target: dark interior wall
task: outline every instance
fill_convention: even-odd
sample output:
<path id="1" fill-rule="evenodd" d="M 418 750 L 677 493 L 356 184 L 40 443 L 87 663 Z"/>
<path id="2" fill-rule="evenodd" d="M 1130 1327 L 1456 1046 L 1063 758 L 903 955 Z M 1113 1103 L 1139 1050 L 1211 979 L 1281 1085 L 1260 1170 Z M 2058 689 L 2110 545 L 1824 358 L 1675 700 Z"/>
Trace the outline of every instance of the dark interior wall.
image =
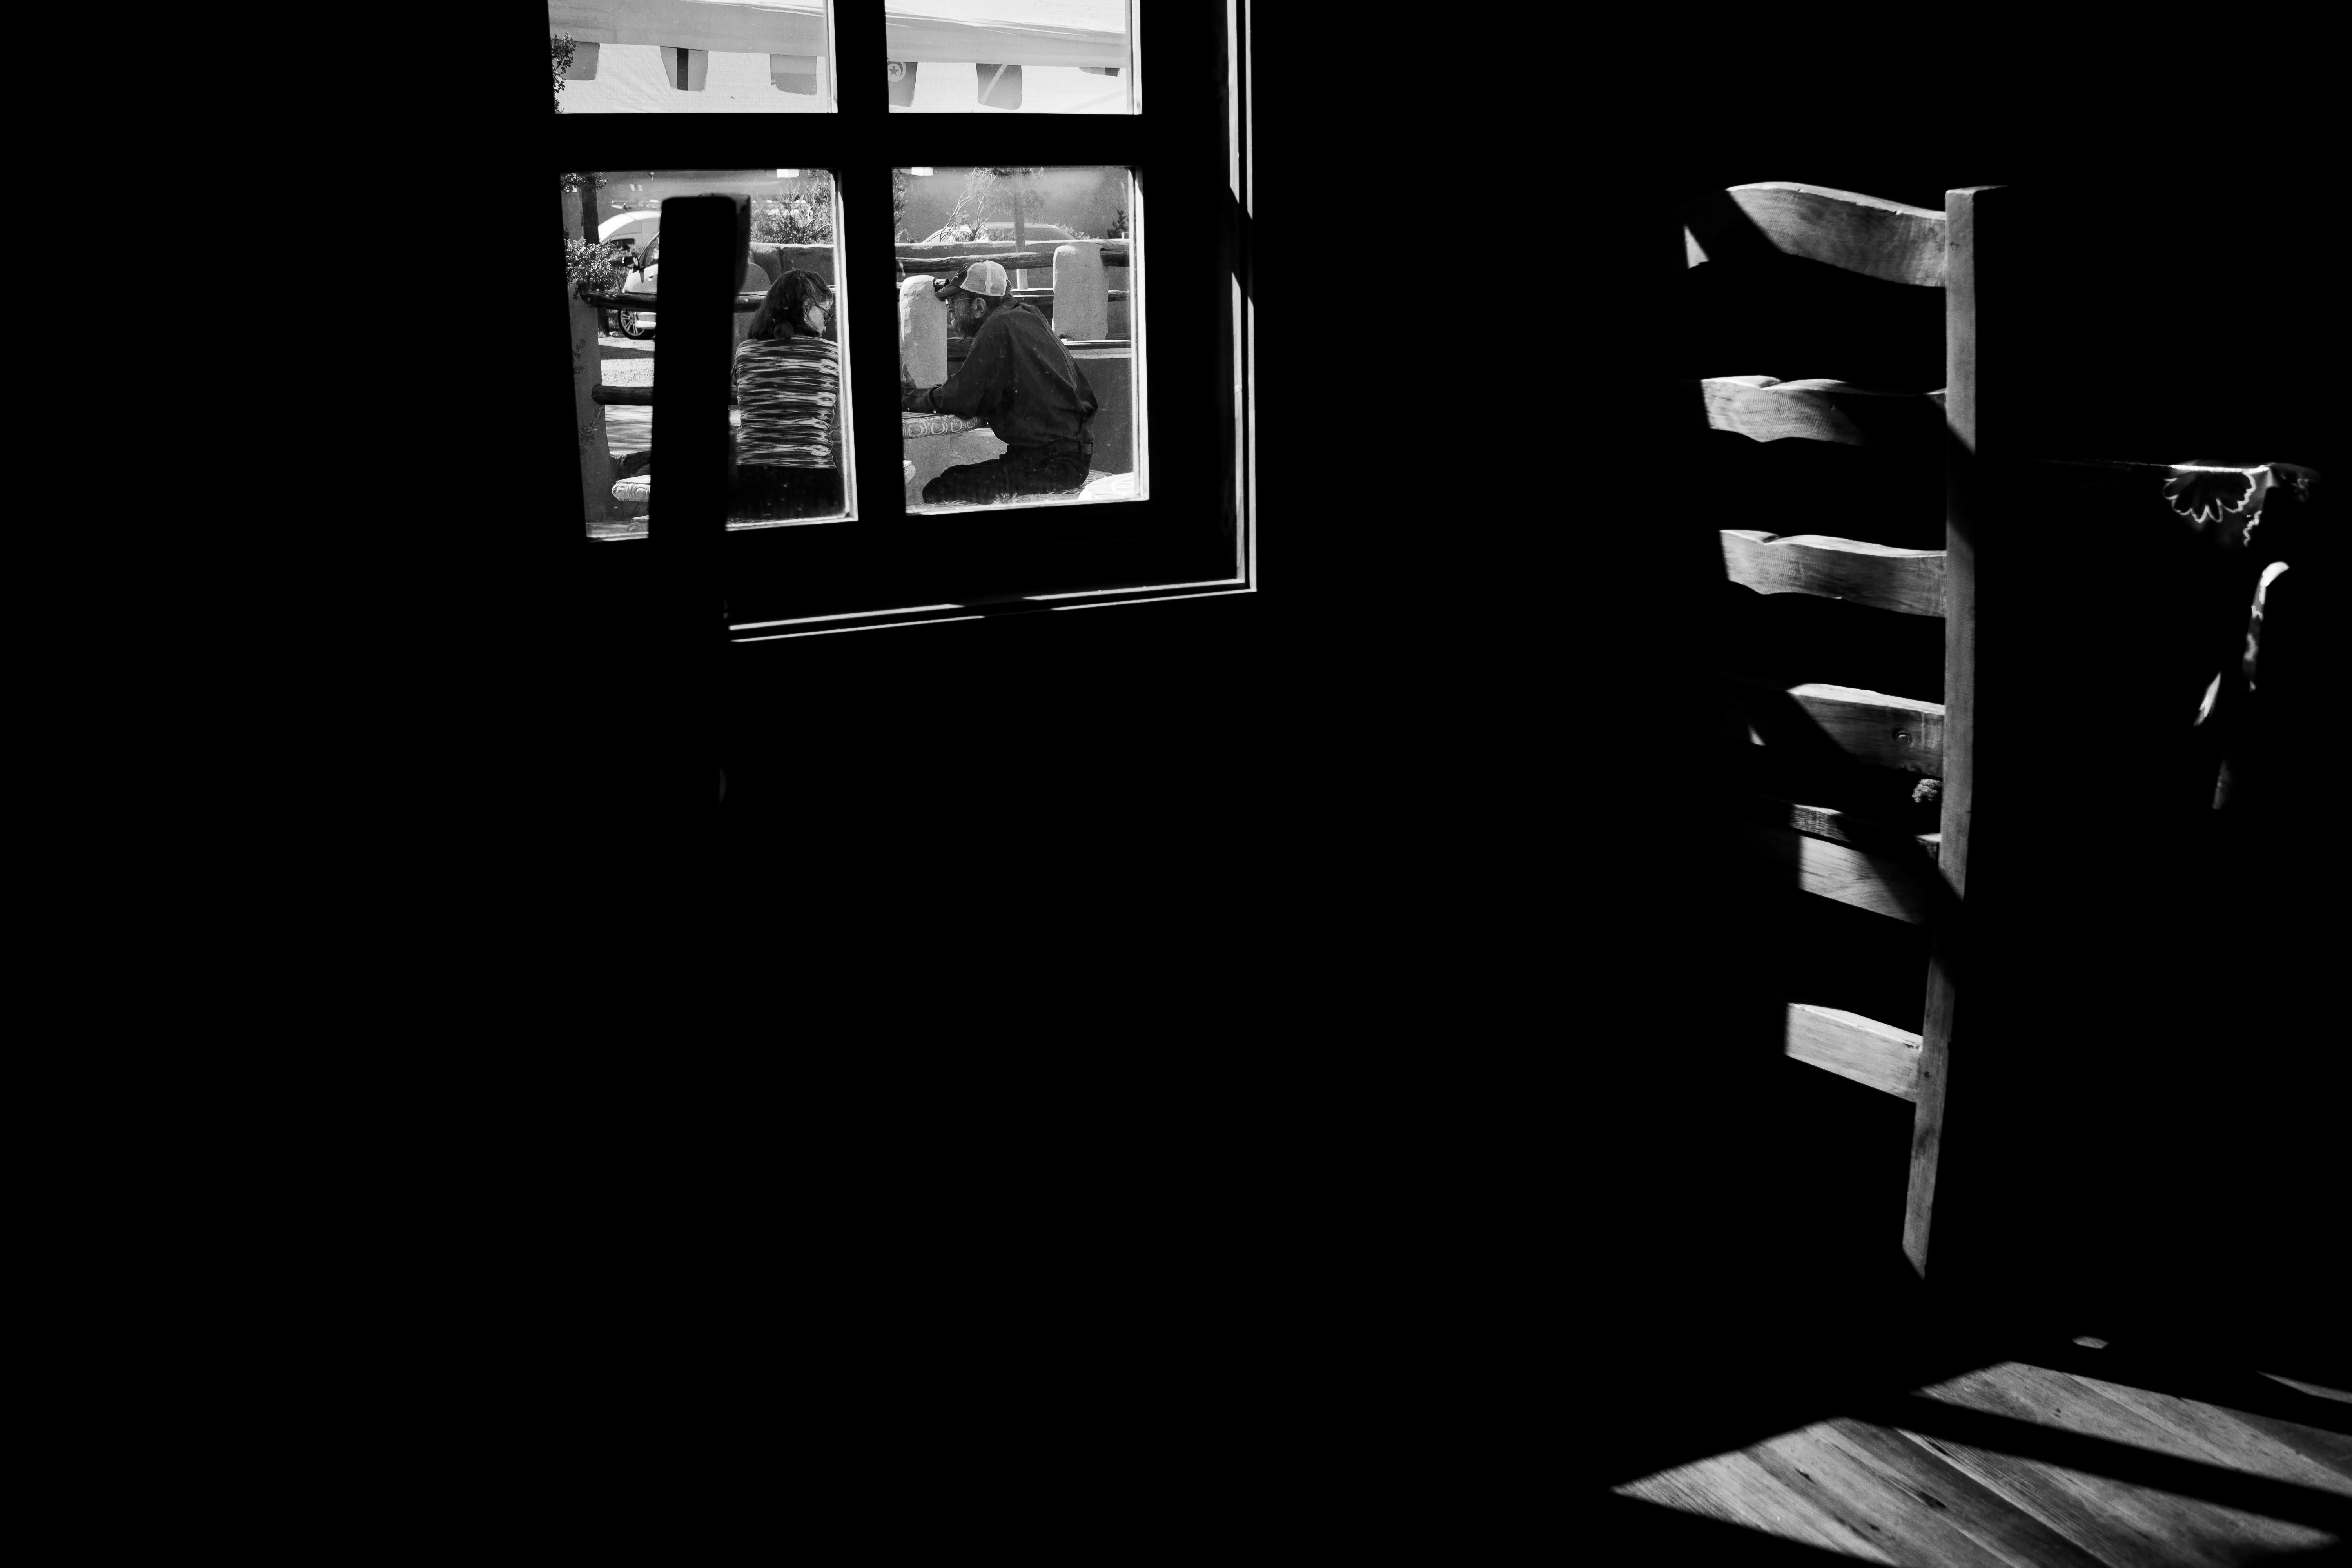
<path id="1" fill-rule="evenodd" d="M 1085 1178 L 1130 1230 L 1091 1214 L 1062 1257 L 1092 1268 L 1132 1229 L 1216 1282 L 1217 1310 L 1139 1331 L 1188 1356 L 1230 1352 L 1220 1385 L 1251 1401 L 1308 1381 L 1429 1459 L 1428 1425 L 1397 1411 L 1478 1405 L 1481 1422 L 1445 1425 L 1447 1448 L 1520 1475 L 1527 1407 L 1575 1384 L 1586 1420 L 1658 1408 L 1676 1419 L 1767 1370 L 1801 1385 L 1852 1320 L 1815 1310 L 1885 1256 L 1838 1249 L 1890 1216 L 1878 1188 L 1845 1183 L 1900 1138 L 1899 1106 L 1816 1074 L 1811 1084 L 1753 1051 L 1755 1019 L 1725 998 L 1767 923 L 1729 904 L 1687 707 L 1661 696 L 1689 678 L 1706 540 L 1664 535 L 1675 476 L 1649 464 L 1608 374 L 1654 348 L 1621 271 L 1624 214 L 1671 192 L 1787 176 L 1936 205 L 1945 185 L 2011 179 L 2031 166 L 2012 137 L 1857 153 L 1881 130 L 1797 113 L 1795 89 L 1689 80 L 1674 51 L 1618 47 L 1628 80 L 1558 108 L 1559 121 L 1486 126 L 1400 147 L 1394 104 L 1300 98 L 1261 103 L 1255 233 L 1264 593 L 1245 597 L 812 638 L 740 649 L 720 748 L 745 760 L 718 838 L 692 840 L 709 876 L 668 906 L 594 874 L 674 797 L 700 794 L 708 753 L 658 738 L 664 693 L 649 689 L 627 608 L 581 591 L 545 616 L 551 584 L 570 581 L 508 523 L 540 499 L 513 473 L 512 387 L 561 397 L 565 381 L 513 337 L 485 330 L 468 344 L 477 394 L 432 464 L 463 475 L 467 515 L 405 551 L 498 655 L 448 681 L 436 743 L 463 761 L 479 867 L 535 835 L 600 924 L 638 963 L 663 933 L 723 904 L 789 928 L 724 970 L 791 996 L 792 1040 L 845 1060 L 890 1037 L 904 1006 L 952 1019 L 908 1031 L 945 1060 L 972 1037 L 1081 1044 L 1146 1094 L 1021 1083 L 1039 1147 L 1076 1124 L 1123 1134 L 1129 1163 L 1089 1158 Z M 2252 1232 L 2263 1258 L 2305 1256 L 2325 1181 L 2309 1151 L 2330 1147 L 2266 1075 L 2260 1046 L 2305 962 L 2219 931 L 2200 1037 L 2227 1044 L 2197 1053 L 2147 1021 L 2116 1047 L 2175 1088 L 2082 1213 L 2150 1241 L 2181 1213 L 2185 1171 L 2211 1179 L 2194 1240 L 2118 1277 L 2244 1321 L 2309 1304 L 2224 1238 Z M 1449 321 L 1412 281 L 1443 275 L 1384 231 L 1350 262 L 1320 247 L 1349 216 L 1441 174 L 1478 215 L 1516 209 L 1536 166 L 1574 190 L 1530 266 L 1573 352 L 1536 353 L 1491 321 Z M 981 1182 L 1000 1119 L 941 1115 L 942 1142 L 919 1150 L 887 1128 L 827 1144 L 861 1177 L 889 1158 L 930 1157 L 902 1205 L 842 1197 L 843 1211 L 922 1214 L 934 1185 Z M 484 252 L 518 260 L 519 294 L 551 248 L 547 214 L 489 215 Z M 1381 81 L 1390 65 L 1261 27 L 1261 51 Z M 2230 889 L 2231 909 L 2267 911 L 2273 939 L 2300 894 L 2280 878 Z M 387 635 L 403 657 L 452 667 L 436 620 L 408 616 Z M 1178 1172 L 1184 1221 L 1140 1209 L 1139 1168 Z M 1936 111 L 1936 92 L 1913 85 L 1888 110 L 1911 143 Z M 963 1301 L 1023 1284 L 1009 1272 L 952 1282 Z M 903 1105 L 904 1089 L 872 1089 L 856 1104 Z"/>
<path id="2" fill-rule="evenodd" d="M 1431 1090 L 1572 1189 L 1556 1211 L 1518 1187 L 1478 1188 L 1488 1211 L 1455 1216 L 1468 1237 L 1517 1217 L 1582 1228 L 1580 1258 L 1631 1279 L 1622 1328 L 1645 1344 L 1707 1331 L 1725 1281 L 1772 1268 L 1781 1241 L 1828 1268 L 1839 1225 L 1891 1237 L 1906 1131 L 1901 1108 L 1832 1079 L 1692 1050 L 1759 1021 L 1714 994 L 1796 927 L 1722 900 L 1701 760 L 1669 691 L 1697 646 L 1703 549 L 1662 571 L 1657 536 L 1678 477 L 1646 466 L 1606 392 L 1606 366 L 1654 363 L 1657 339 L 1621 310 L 1610 222 L 1584 218 L 1564 231 L 1586 294 L 1561 303 L 1579 356 L 1534 374 L 1507 349 L 1465 348 L 1433 385 L 1413 371 L 1410 295 L 1333 296 L 1314 284 L 1309 236 L 1333 207 L 1308 143 L 1331 123 L 1268 116 L 1261 147 L 1266 340 L 1261 428 L 1267 592 L 1248 599 L 830 638 L 751 651 L 743 668 L 793 668 L 790 697 L 742 696 L 742 742 L 790 756 L 862 846 L 938 855 L 986 878 L 1010 856 L 1088 856 L 1172 828 L 1185 846 L 1234 854 L 1234 880 L 1187 883 L 1232 912 L 1265 995 L 1309 996 L 1320 1029 L 1393 1042 L 1402 1019 L 1481 1066 Z M 2202 1047 L 2245 1026 L 2233 977 L 2279 972 L 2261 948 L 2293 935 L 2216 925 L 2170 954 L 2210 973 L 2210 985 L 2145 986 L 2146 954 L 2088 946 L 2076 983 L 2099 1000 L 2079 1016 L 2133 1041 L 2147 1068 L 2104 1104 L 2136 1110 L 2146 1135 L 2089 1139 L 2050 1203 L 2097 1204 L 2102 1240 L 2076 1254 L 2111 1297 L 2158 1300 L 2174 1267 L 2228 1275 L 2227 1229 L 2259 1231 L 2273 1259 L 2290 1258 L 2314 1215 L 2247 1155 L 2300 1126 L 2258 1075 L 2236 1076 Z M 2262 374 L 2189 374 L 2171 360 L 2167 309 L 2218 322 L 2239 285 L 2188 284 L 2169 267 L 2103 280 L 2042 319 L 2105 353 L 2112 401 L 2090 401 L 2131 451 L 2170 461 L 2202 430 L 2253 428 L 2317 444 L 2313 376 L 2287 333 L 2264 341 Z M 1796 178 L 1940 207 L 1944 189 L 2070 171 L 1999 137 L 1864 156 L 1833 137 L 1789 132 L 1707 151 L 1672 136 L 1631 143 L 1587 188 L 1593 213 L 1753 179 Z M 1308 353 L 1287 324 L 1336 307 L 1374 330 Z M 2206 1253 L 2154 1268 L 2154 1242 L 2192 1209 Z M 2255 1029 L 2293 1039 L 2300 1004 L 2291 984 L 2269 984 Z M 2244 852 L 2221 875 L 2281 909 L 2290 895 Z M 2236 1174 L 2174 1163 L 2161 1139 L 2197 1138 Z M 2200 179 L 2127 163 L 2159 213 L 2168 189 Z M 1286 868 L 1282 921 L 1251 893 L 1261 868 Z M 1940 335 L 1931 321 L 1920 362 L 1895 371 L 1940 384 Z M 1331 986 L 1326 953 L 1351 948 L 1383 955 Z M 2278 300 L 2276 263 L 2241 256 L 2229 262 Z M 1414 172 L 1390 166 L 1354 176 L 1368 202 Z M 2053 790 L 2070 802 L 2109 786 L 2053 767 Z M 1843 374 L 1840 369 L 1740 362 L 1708 373 Z M 2192 921 L 2216 907 L 2186 890 L 2202 872 L 2185 869 L 2172 894 Z M 1143 965 L 1175 973 L 1179 950 L 1144 945 Z M 1747 1302 L 1778 1333 L 1803 1312 Z M 1838 1194 L 1823 1228 L 1803 1218 L 1823 1190 Z M 2220 331 L 2189 333 L 2197 353 L 2227 357 Z M 1855 346 L 1900 361 L 1890 338 Z M 2155 406 L 2146 388 L 2185 388 Z"/>

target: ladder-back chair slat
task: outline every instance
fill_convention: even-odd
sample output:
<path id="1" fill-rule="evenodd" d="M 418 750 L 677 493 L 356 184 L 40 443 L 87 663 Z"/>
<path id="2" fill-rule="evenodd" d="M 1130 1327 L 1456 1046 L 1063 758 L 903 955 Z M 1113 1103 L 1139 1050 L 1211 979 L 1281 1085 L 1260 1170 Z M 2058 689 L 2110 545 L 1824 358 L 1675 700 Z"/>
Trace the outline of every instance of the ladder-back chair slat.
<path id="1" fill-rule="evenodd" d="M 1943 614 L 1945 552 L 1895 548 L 1867 542 L 1810 534 L 1776 536 L 1760 530 L 1720 530 L 1726 570 L 1728 580 L 1764 595 L 1797 593 L 1908 615 L 1938 617 Z"/>
<path id="2" fill-rule="evenodd" d="M 1792 753 L 1807 748 L 1832 750 L 1849 763 L 1941 779 L 1948 764 L 1946 705 L 1902 696 L 1827 683 L 1810 682 L 1784 688 L 1727 672 L 1723 686 L 1735 712 L 1749 725 L 1759 744 L 1782 746 Z"/>
<path id="3" fill-rule="evenodd" d="M 1928 453 L 1940 449 L 1945 424 L 1942 392 L 1918 394 L 1881 391 L 1820 378 L 1783 381 L 1764 374 L 1704 378 L 1698 384 L 1708 426 L 1766 442 L 1791 438 Z"/>
<path id="4" fill-rule="evenodd" d="M 1786 1054 L 1872 1088 L 1914 1101 L 1921 1036 L 1843 1010 L 1804 1002 L 1785 1004 Z"/>
<path id="5" fill-rule="evenodd" d="M 1731 187 L 1685 214 L 1685 236 L 1687 265 L 1727 258 L 1762 247 L 1888 282 L 1941 288 L 1946 284 L 1947 215 L 1868 195 L 1798 184 L 1768 182 Z"/>

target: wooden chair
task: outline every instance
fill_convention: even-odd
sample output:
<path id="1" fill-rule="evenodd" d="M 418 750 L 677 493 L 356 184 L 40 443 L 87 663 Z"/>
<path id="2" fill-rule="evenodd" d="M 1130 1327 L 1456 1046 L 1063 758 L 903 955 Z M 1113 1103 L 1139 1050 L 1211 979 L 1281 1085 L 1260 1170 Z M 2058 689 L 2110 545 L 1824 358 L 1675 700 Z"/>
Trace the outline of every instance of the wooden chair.
<path id="1" fill-rule="evenodd" d="M 2067 450 L 2081 430 L 2046 349 L 2071 310 L 2020 283 L 2068 247 L 2049 244 L 2052 221 L 2074 222 L 2084 206 L 1999 186 L 1948 191 L 1944 212 L 1804 184 L 1769 183 L 1715 192 L 1682 213 L 1682 270 L 1748 259 L 1785 278 L 1816 276 L 1780 258 L 1797 258 L 1905 289 L 1941 292 L 1942 386 L 1906 392 L 1840 381 L 1738 374 L 1675 384 L 1680 419 L 1760 442 L 1804 442 L 1830 466 L 1839 447 L 1902 454 L 1944 477 L 1940 549 L 1914 533 L 1897 542 L 1732 525 L 1719 529 L 1724 576 L 1759 595 L 1807 595 L 1942 628 L 1938 700 L 1886 683 L 1795 683 L 1737 668 L 1720 669 L 1745 847 L 1801 891 L 1927 929 L 1927 958 L 1917 1031 L 1791 994 L 1781 1000 L 1785 1054 L 1912 1103 L 1914 1121 L 1901 1245 L 1914 1272 L 1927 1276 L 1956 1058 L 1967 1079 L 1972 1182 L 2000 1178 L 2012 1198 L 2042 1178 L 2007 1171 L 2129 1113 L 2126 1079 L 2090 1048 L 2049 1049 L 2071 1029 L 2070 1046 L 2109 1026 L 2075 997 L 2028 1001 L 2010 974 L 2081 928 L 2156 918 L 2114 906 L 2152 900 L 2158 877 L 2133 864 L 2162 858 L 2201 804 L 2210 820 L 2218 751 L 2200 755 L 2151 731 L 2170 724 L 2183 668 L 2234 668 L 2247 632 L 2242 589 L 2263 567 L 2242 552 L 2243 531 L 2278 471 L 2307 491 L 2312 474 L 2279 464 L 2210 474 L 2254 504 L 2241 519 L 2236 581 L 2212 556 L 2213 529 L 2170 526 L 2163 501 L 2199 479 L 2165 462 L 2088 461 L 2123 455 Z M 2157 801 L 2087 824 L 2062 784 L 2082 754 L 2086 710 L 2115 725 L 2119 768 L 2161 753 L 2176 762 Z M 1987 1257 L 1986 1237 L 2036 1205 L 1972 1208 L 1969 1258 Z M 2127 528 L 2099 534 L 2093 516 L 2120 495 Z M 2105 963 L 2139 958 L 2126 935 L 2108 939 Z M 1983 879 L 1985 843 L 1996 843 L 1993 881 Z M 2159 664 L 2171 686 L 2150 696 Z M 1901 505 L 1933 506 L 1916 489 Z"/>
<path id="2" fill-rule="evenodd" d="M 1790 687 L 1724 669 L 1737 762 L 1750 762 L 1743 843 L 1805 892 L 1930 929 L 1922 1029 L 1916 1031 L 1794 995 L 1784 1000 L 1786 1054 L 1912 1103 L 1916 1109 L 1902 1246 L 1915 1271 L 1926 1272 L 1958 1005 L 1957 919 L 1969 888 L 1977 714 L 1974 554 L 1951 502 L 1941 550 L 1731 526 L 1720 530 L 1725 575 L 1760 595 L 1801 594 L 1944 623 L 1940 701 L 1818 681 Z M 1951 191 L 1942 213 L 1864 195 L 1790 183 L 1737 186 L 1684 213 L 1685 264 L 1728 263 L 1769 250 L 1908 288 L 1941 290 L 1944 301 L 1944 386 L 1906 395 L 1832 380 L 1732 374 L 1685 384 L 1684 413 L 1760 442 L 1793 440 L 1909 451 L 1930 462 L 1948 440 L 1960 465 L 1976 451 L 1979 426 L 1973 217 L 1985 188 Z M 1807 753 L 1880 771 L 1906 792 L 1877 815 L 1820 797 L 1803 781 Z M 1940 795 L 1935 831 L 1918 832 L 1926 801 Z"/>

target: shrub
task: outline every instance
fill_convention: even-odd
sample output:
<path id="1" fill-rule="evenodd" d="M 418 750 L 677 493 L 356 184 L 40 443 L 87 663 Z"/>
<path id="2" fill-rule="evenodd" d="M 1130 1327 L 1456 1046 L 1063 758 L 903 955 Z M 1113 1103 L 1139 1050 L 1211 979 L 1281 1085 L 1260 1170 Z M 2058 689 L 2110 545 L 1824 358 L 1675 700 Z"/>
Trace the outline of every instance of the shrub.
<path id="1" fill-rule="evenodd" d="M 755 240 L 777 244 L 829 244 L 834 238 L 831 205 L 833 185 L 829 177 L 821 175 L 803 181 L 787 195 L 756 203 L 751 236 Z"/>
<path id="2" fill-rule="evenodd" d="M 566 238 L 567 284 L 574 296 L 612 292 L 625 281 L 632 247 L 619 243 L 592 243 L 576 238 Z"/>

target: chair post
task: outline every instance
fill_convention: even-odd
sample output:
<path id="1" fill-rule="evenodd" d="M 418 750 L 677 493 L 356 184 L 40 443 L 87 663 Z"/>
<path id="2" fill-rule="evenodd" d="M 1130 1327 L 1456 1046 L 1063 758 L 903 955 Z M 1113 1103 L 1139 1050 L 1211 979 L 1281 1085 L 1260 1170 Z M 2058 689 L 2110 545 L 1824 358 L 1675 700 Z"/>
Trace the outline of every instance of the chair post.
<path id="1" fill-rule="evenodd" d="M 2115 1135 L 2099 1122 L 2102 1039 L 2095 956 L 2112 924 L 2114 847 L 2087 826 L 2065 771 L 2084 741 L 2085 691 L 2097 684 L 2080 583 L 2095 560 L 2075 506 L 2040 463 L 2074 418 L 2049 375 L 2073 284 L 2053 277 L 2048 250 L 2081 200 L 2064 190 L 2007 185 L 1948 195 L 1946 767 L 1940 825 L 1946 911 L 1934 936 L 1905 1230 L 1905 1253 L 1939 1300 L 1977 1314 L 2012 1308 L 2054 1312 L 2080 1283 L 2099 1228 L 2087 1218 L 2080 1176 Z"/>
<path id="2" fill-rule="evenodd" d="M 1945 759 L 1940 805 L 1938 870 L 1947 889 L 1933 926 L 1903 1238 L 1904 1252 L 1915 1274 L 1927 1277 L 1953 1043 L 1958 1024 L 1960 981 L 1968 939 L 1968 887 L 1976 785 L 1978 554 L 1982 510 L 1988 496 L 1979 360 L 1979 223 L 1981 200 L 2002 187 L 1971 187 L 1946 193 L 1946 367 Z"/>

